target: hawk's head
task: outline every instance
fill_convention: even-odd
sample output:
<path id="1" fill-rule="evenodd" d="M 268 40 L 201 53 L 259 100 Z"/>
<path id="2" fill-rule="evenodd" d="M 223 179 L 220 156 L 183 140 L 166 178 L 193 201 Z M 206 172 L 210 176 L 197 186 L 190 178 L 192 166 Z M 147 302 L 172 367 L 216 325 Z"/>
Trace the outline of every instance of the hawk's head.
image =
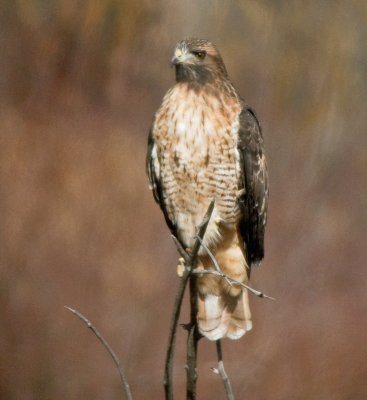
<path id="1" fill-rule="evenodd" d="M 227 72 L 219 52 L 213 44 L 207 40 L 191 38 L 180 41 L 176 46 L 174 51 L 174 55 L 171 61 L 176 68 L 176 78 L 177 82 L 189 82 L 203 84 L 211 82 L 218 77 L 227 77 Z"/>

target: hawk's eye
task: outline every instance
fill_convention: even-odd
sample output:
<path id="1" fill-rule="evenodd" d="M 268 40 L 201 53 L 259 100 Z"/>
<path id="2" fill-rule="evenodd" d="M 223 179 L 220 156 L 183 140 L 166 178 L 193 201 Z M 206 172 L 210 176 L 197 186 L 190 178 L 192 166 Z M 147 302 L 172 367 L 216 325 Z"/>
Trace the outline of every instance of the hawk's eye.
<path id="1" fill-rule="evenodd" d="M 203 60 L 205 58 L 206 54 L 206 52 L 204 51 L 192 51 L 192 52 L 195 56 L 197 58 L 200 60 Z"/>

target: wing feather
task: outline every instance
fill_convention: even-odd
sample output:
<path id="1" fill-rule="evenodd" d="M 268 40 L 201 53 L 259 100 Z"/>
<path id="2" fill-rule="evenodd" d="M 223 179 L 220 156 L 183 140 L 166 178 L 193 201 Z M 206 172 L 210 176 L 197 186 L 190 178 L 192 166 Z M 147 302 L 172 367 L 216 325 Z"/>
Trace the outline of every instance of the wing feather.
<path id="1" fill-rule="evenodd" d="M 149 181 L 150 187 L 153 193 L 154 198 L 159 205 L 164 215 L 167 224 L 173 235 L 177 236 L 177 230 L 175 224 L 170 219 L 167 211 L 162 192 L 162 186 L 160 178 L 160 171 L 159 162 L 156 149 L 153 132 L 153 128 L 149 131 L 148 141 L 148 145 L 146 161 L 146 170 Z"/>
<path id="2" fill-rule="evenodd" d="M 250 263 L 258 263 L 264 258 L 264 241 L 265 227 L 267 219 L 268 199 L 268 178 L 263 139 L 260 124 L 253 110 L 249 106 L 244 106 L 239 117 L 240 126 L 239 131 L 238 150 L 240 154 L 241 173 L 243 193 L 239 199 L 242 215 L 239 226 L 242 237 L 246 244 Z"/>

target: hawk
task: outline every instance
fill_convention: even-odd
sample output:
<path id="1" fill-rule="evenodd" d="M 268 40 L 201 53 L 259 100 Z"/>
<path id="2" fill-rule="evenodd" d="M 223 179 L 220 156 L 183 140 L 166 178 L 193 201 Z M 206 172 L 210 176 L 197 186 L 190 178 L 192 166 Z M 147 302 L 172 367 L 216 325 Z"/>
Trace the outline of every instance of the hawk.
<path id="1" fill-rule="evenodd" d="M 240 98 L 229 79 L 225 66 L 217 49 L 211 42 L 201 39 L 187 39 L 177 43 L 172 60 L 176 73 L 176 83 L 166 94 L 160 107 L 155 115 L 148 139 L 147 172 L 155 200 L 159 203 L 168 226 L 185 248 L 192 248 L 197 228 L 204 216 L 212 199 L 215 198 L 215 206 L 198 257 L 198 269 L 214 269 L 213 262 L 208 253 L 208 248 L 215 257 L 221 269 L 228 277 L 245 284 L 249 281 L 251 266 L 260 262 L 264 256 L 264 233 L 267 217 L 268 181 L 262 134 L 259 122 L 253 110 Z M 225 279 L 209 274 L 201 274 L 197 280 L 198 302 L 197 320 L 200 333 L 212 341 L 224 338 L 237 339 L 252 328 L 248 291 L 239 285 L 229 285 Z"/>

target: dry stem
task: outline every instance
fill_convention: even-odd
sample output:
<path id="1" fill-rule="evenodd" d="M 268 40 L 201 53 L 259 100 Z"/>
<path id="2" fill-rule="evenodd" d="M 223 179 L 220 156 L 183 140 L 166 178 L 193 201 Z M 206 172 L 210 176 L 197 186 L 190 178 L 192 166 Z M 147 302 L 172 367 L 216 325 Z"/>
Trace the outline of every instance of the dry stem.
<path id="1" fill-rule="evenodd" d="M 133 399 L 129 384 L 128 383 L 124 373 L 123 368 L 119 359 L 109 344 L 104 338 L 93 324 L 82 314 L 77 310 L 71 308 L 71 307 L 66 306 L 64 307 L 74 314 L 87 325 L 87 326 L 95 335 L 106 349 L 111 356 L 119 372 L 120 378 L 125 395 L 127 400 L 131 400 Z"/>
<path id="2" fill-rule="evenodd" d="M 227 400 L 234 400 L 234 397 L 230 381 L 226 372 L 224 368 L 222 353 L 221 343 L 219 339 L 216 342 L 216 346 L 218 361 L 218 368 L 213 368 L 213 372 L 219 375 L 222 379 L 225 390 Z"/>
<path id="3" fill-rule="evenodd" d="M 200 239 L 202 240 L 204 236 L 214 208 L 214 200 L 212 200 L 204 217 L 198 229 L 197 237 L 193 247 L 191 253 L 187 253 L 177 238 L 173 237 L 180 255 L 184 258 L 186 267 L 183 275 L 181 279 L 179 289 L 175 301 L 170 325 L 169 338 L 166 356 L 164 379 L 165 396 L 166 400 L 173 400 L 173 361 L 176 335 L 178 322 L 180 314 L 182 302 L 187 283 L 190 277 L 192 271 L 196 266 L 196 258 L 201 245 Z M 196 312 L 192 309 L 194 301 L 190 301 L 191 306 L 191 317 L 188 342 L 188 353 L 190 350 L 190 362 L 187 366 L 187 393 L 190 387 L 194 397 L 187 397 L 194 400 L 196 389 L 196 363 L 197 336 L 194 331 L 197 329 L 196 324 L 196 318 L 193 322 L 192 316 L 195 312 L 195 319 L 196 317 Z M 195 340 L 194 346 L 192 340 Z M 190 338 L 191 332 L 192 341 Z"/>

